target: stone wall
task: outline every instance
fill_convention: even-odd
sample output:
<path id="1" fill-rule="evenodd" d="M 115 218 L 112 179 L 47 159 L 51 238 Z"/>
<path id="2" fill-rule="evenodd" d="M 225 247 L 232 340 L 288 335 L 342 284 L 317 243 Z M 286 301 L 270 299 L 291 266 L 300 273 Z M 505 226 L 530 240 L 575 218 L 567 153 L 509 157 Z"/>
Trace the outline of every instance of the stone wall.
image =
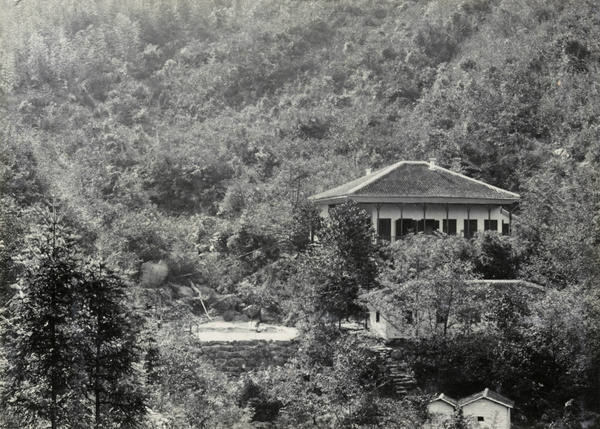
<path id="1" fill-rule="evenodd" d="M 223 371 L 237 374 L 257 368 L 261 366 L 278 365 L 284 364 L 290 357 L 296 353 L 298 345 L 298 341 L 282 341 L 254 340 L 252 341 L 235 341 L 227 342 L 217 341 L 201 342 L 201 349 L 202 355 L 217 367 Z"/>

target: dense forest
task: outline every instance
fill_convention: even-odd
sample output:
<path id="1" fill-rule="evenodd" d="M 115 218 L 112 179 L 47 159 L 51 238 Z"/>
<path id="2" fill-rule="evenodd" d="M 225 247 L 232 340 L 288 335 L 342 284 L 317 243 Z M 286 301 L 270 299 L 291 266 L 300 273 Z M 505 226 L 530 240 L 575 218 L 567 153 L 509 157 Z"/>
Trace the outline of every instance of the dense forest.
<path id="1" fill-rule="evenodd" d="M 593 0 L 127 0 L 0 0 L 0 8 L 0 366 L 0 427 L 121 427 L 182 428 L 281 427 L 419 427 L 427 420 L 423 405 L 441 391 L 458 397 L 488 386 L 515 400 L 513 427 L 572 428 L 600 423 L 600 69 L 600 2 Z M 306 197 L 363 175 L 364 169 L 432 157 L 448 168 L 522 195 L 512 237 L 483 234 L 473 239 L 415 236 L 391 245 L 374 243 L 358 209 L 350 203 L 324 222 Z M 443 299 L 451 283 L 458 304 L 449 310 L 461 315 L 481 309 L 483 293 L 494 305 L 484 329 L 424 332 L 407 348 L 420 388 L 405 398 L 392 393 L 368 344 L 340 328 L 342 319 L 362 318 L 361 302 L 372 299 L 399 311 L 416 289 L 423 292 L 423 307 Z M 301 350 L 290 363 L 232 378 L 202 359 L 188 325 L 216 313 L 220 296 L 261 307 L 267 320 L 300 328 Z M 497 294 L 465 287 L 467 279 L 521 279 L 542 286 L 544 294 Z M 459 415 L 447 427 L 469 427 Z M 194 289 L 207 298 L 208 310 L 194 296 Z M 319 245 L 310 242 L 310 231 L 318 231 Z"/>

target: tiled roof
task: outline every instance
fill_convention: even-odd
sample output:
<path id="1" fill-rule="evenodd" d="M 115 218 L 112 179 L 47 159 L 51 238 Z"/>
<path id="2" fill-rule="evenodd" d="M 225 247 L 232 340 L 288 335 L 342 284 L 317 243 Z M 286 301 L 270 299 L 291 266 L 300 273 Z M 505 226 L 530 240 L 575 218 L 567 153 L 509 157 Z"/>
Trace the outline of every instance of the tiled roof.
<path id="1" fill-rule="evenodd" d="M 452 406 L 456 408 L 458 404 L 458 401 L 442 393 L 440 395 L 430 402 L 434 402 L 439 400 L 447 403 Z"/>
<path id="2" fill-rule="evenodd" d="M 327 191 L 318 194 L 311 197 L 312 201 L 326 200 L 338 198 L 371 197 L 375 200 L 379 197 L 419 198 L 428 197 L 432 198 L 465 199 L 485 199 L 515 201 L 519 199 L 519 195 L 490 185 L 427 162 L 417 161 L 402 161 Z"/>
<path id="3" fill-rule="evenodd" d="M 484 391 L 476 393 L 467 397 L 463 398 L 458 401 L 458 407 L 462 407 L 472 402 L 485 398 L 501 404 L 506 406 L 510 408 L 514 408 L 514 401 L 511 400 L 497 393 L 486 388 Z"/>

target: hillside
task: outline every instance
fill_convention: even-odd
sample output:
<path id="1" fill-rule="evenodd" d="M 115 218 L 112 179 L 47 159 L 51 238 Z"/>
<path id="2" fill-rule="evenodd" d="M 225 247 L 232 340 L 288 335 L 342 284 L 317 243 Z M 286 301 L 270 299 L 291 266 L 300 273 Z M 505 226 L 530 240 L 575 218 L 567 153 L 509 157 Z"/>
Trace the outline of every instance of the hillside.
<path id="1" fill-rule="evenodd" d="M 305 256 L 306 223 L 312 220 L 305 198 L 360 176 L 366 168 L 379 168 L 401 160 L 424 160 L 434 156 L 441 165 L 522 195 L 511 251 L 518 260 L 511 275 L 542 285 L 564 302 L 581 306 L 571 312 L 585 327 L 575 338 L 563 338 L 560 346 L 567 356 L 555 370 L 588 379 L 577 392 L 537 392 L 552 410 L 571 393 L 581 396 L 586 409 L 599 411 L 592 380 L 600 380 L 600 338 L 593 328 L 599 317 L 600 221 L 600 4 L 592 0 L 472 0 L 440 1 L 383 0 L 305 1 L 283 0 L 138 0 L 124 1 L 4 0 L 0 2 L 0 236 L 0 298 L 7 303 L 24 271 L 20 262 L 43 207 L 58 206 L 66 224 L 74 233 L 80 256 L 97 259 L 123 274 L 140 303 L 155 300 L 151 287 L 166 285 L 175 294 L 190 285 L 268 308 L 280 322 L 299 323 L 304 308 L 297 291 L 319 276 L 314 272 L 303 278 L 299 273 L 325 267 Z M 190 317 L 190 304 L 173 304 L 173 319 Z M 523 414 L 543 415 L 544 406 L 530 406 Z M 556 316 L 569 327 L 568 313 L 556 308 Z M 470 259 L 476 267 L 477 244 Z M 395 259 L 380 249 L 378 257 Z"/>

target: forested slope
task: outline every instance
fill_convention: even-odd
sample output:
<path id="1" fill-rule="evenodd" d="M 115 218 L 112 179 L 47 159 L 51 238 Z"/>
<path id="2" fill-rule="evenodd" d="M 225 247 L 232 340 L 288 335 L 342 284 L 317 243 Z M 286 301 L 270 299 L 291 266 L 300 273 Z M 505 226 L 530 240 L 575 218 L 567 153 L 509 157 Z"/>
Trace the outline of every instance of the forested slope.
<path id="1" fill-rule="evenodd" d="M 201 235 L 225 228 L 237 230 L 241 218 L 261 235 L 283 238 L 293 207 L 306 196 L 361 174 L 365 167 L 378 167 L 399 160 L 435 156 L 445 165 L 455 164 L 472 176 L 523 194 L 528 199 L 555 197 L 540 189 L 551 182 L 553 195 L 565 187 L 593 193 L 593 183 L 585 183 L 598 164 L 598 13 L 594 2 L 474 2 L 271 2 L 191 2 L 183 1 L 93 2 L 85 6 L 70 2 L 6 2 L 2 3 L 3 193 L 19 202 L 32 203 L 41 195 L 61 198 L 96 244 L 123 251 L 123 263 L 164 257 L 175 248 L 176 224 L 210 224 L 210 231 L 196 231 Z M 569 211 L 557 220 L 571 224 Z M 582 216 L 591 213 L 588 206 L 576 210 Z"/>
<path id="2" fill-rule="evenodd" d="M 593 0 L 390 1 L 195 0 L 67 1 L 4 0 L 0 4 L 0 166 L 1 208 L 0 286 L 5 301 L 20 270 L 11 261 L 21 252 L 26 226 L 22 211 L 54 199 L 78 233 L 84 253 L 104 259 L 139 280 L 143 262 L 166 261 L 170 283 L 193 281 L 225 293 L 247 291 L 249 276 L 283 264 L 297 249 L 298 215 L 307 196 L 361 175 L 365 168 L 380 167 L 401 160 L 422 160 L 435 156 L 439 163 L 522 195 L 517 231 L 520 253 L 519 276 L 554 289 L 577 286 L 585 291 L 590 318 L 599 315 L 595 296 L 598 283 L 600 127 L 600 5 Z M 588 338 L 590 347 L 600 349 L 599 337 Z"/>

